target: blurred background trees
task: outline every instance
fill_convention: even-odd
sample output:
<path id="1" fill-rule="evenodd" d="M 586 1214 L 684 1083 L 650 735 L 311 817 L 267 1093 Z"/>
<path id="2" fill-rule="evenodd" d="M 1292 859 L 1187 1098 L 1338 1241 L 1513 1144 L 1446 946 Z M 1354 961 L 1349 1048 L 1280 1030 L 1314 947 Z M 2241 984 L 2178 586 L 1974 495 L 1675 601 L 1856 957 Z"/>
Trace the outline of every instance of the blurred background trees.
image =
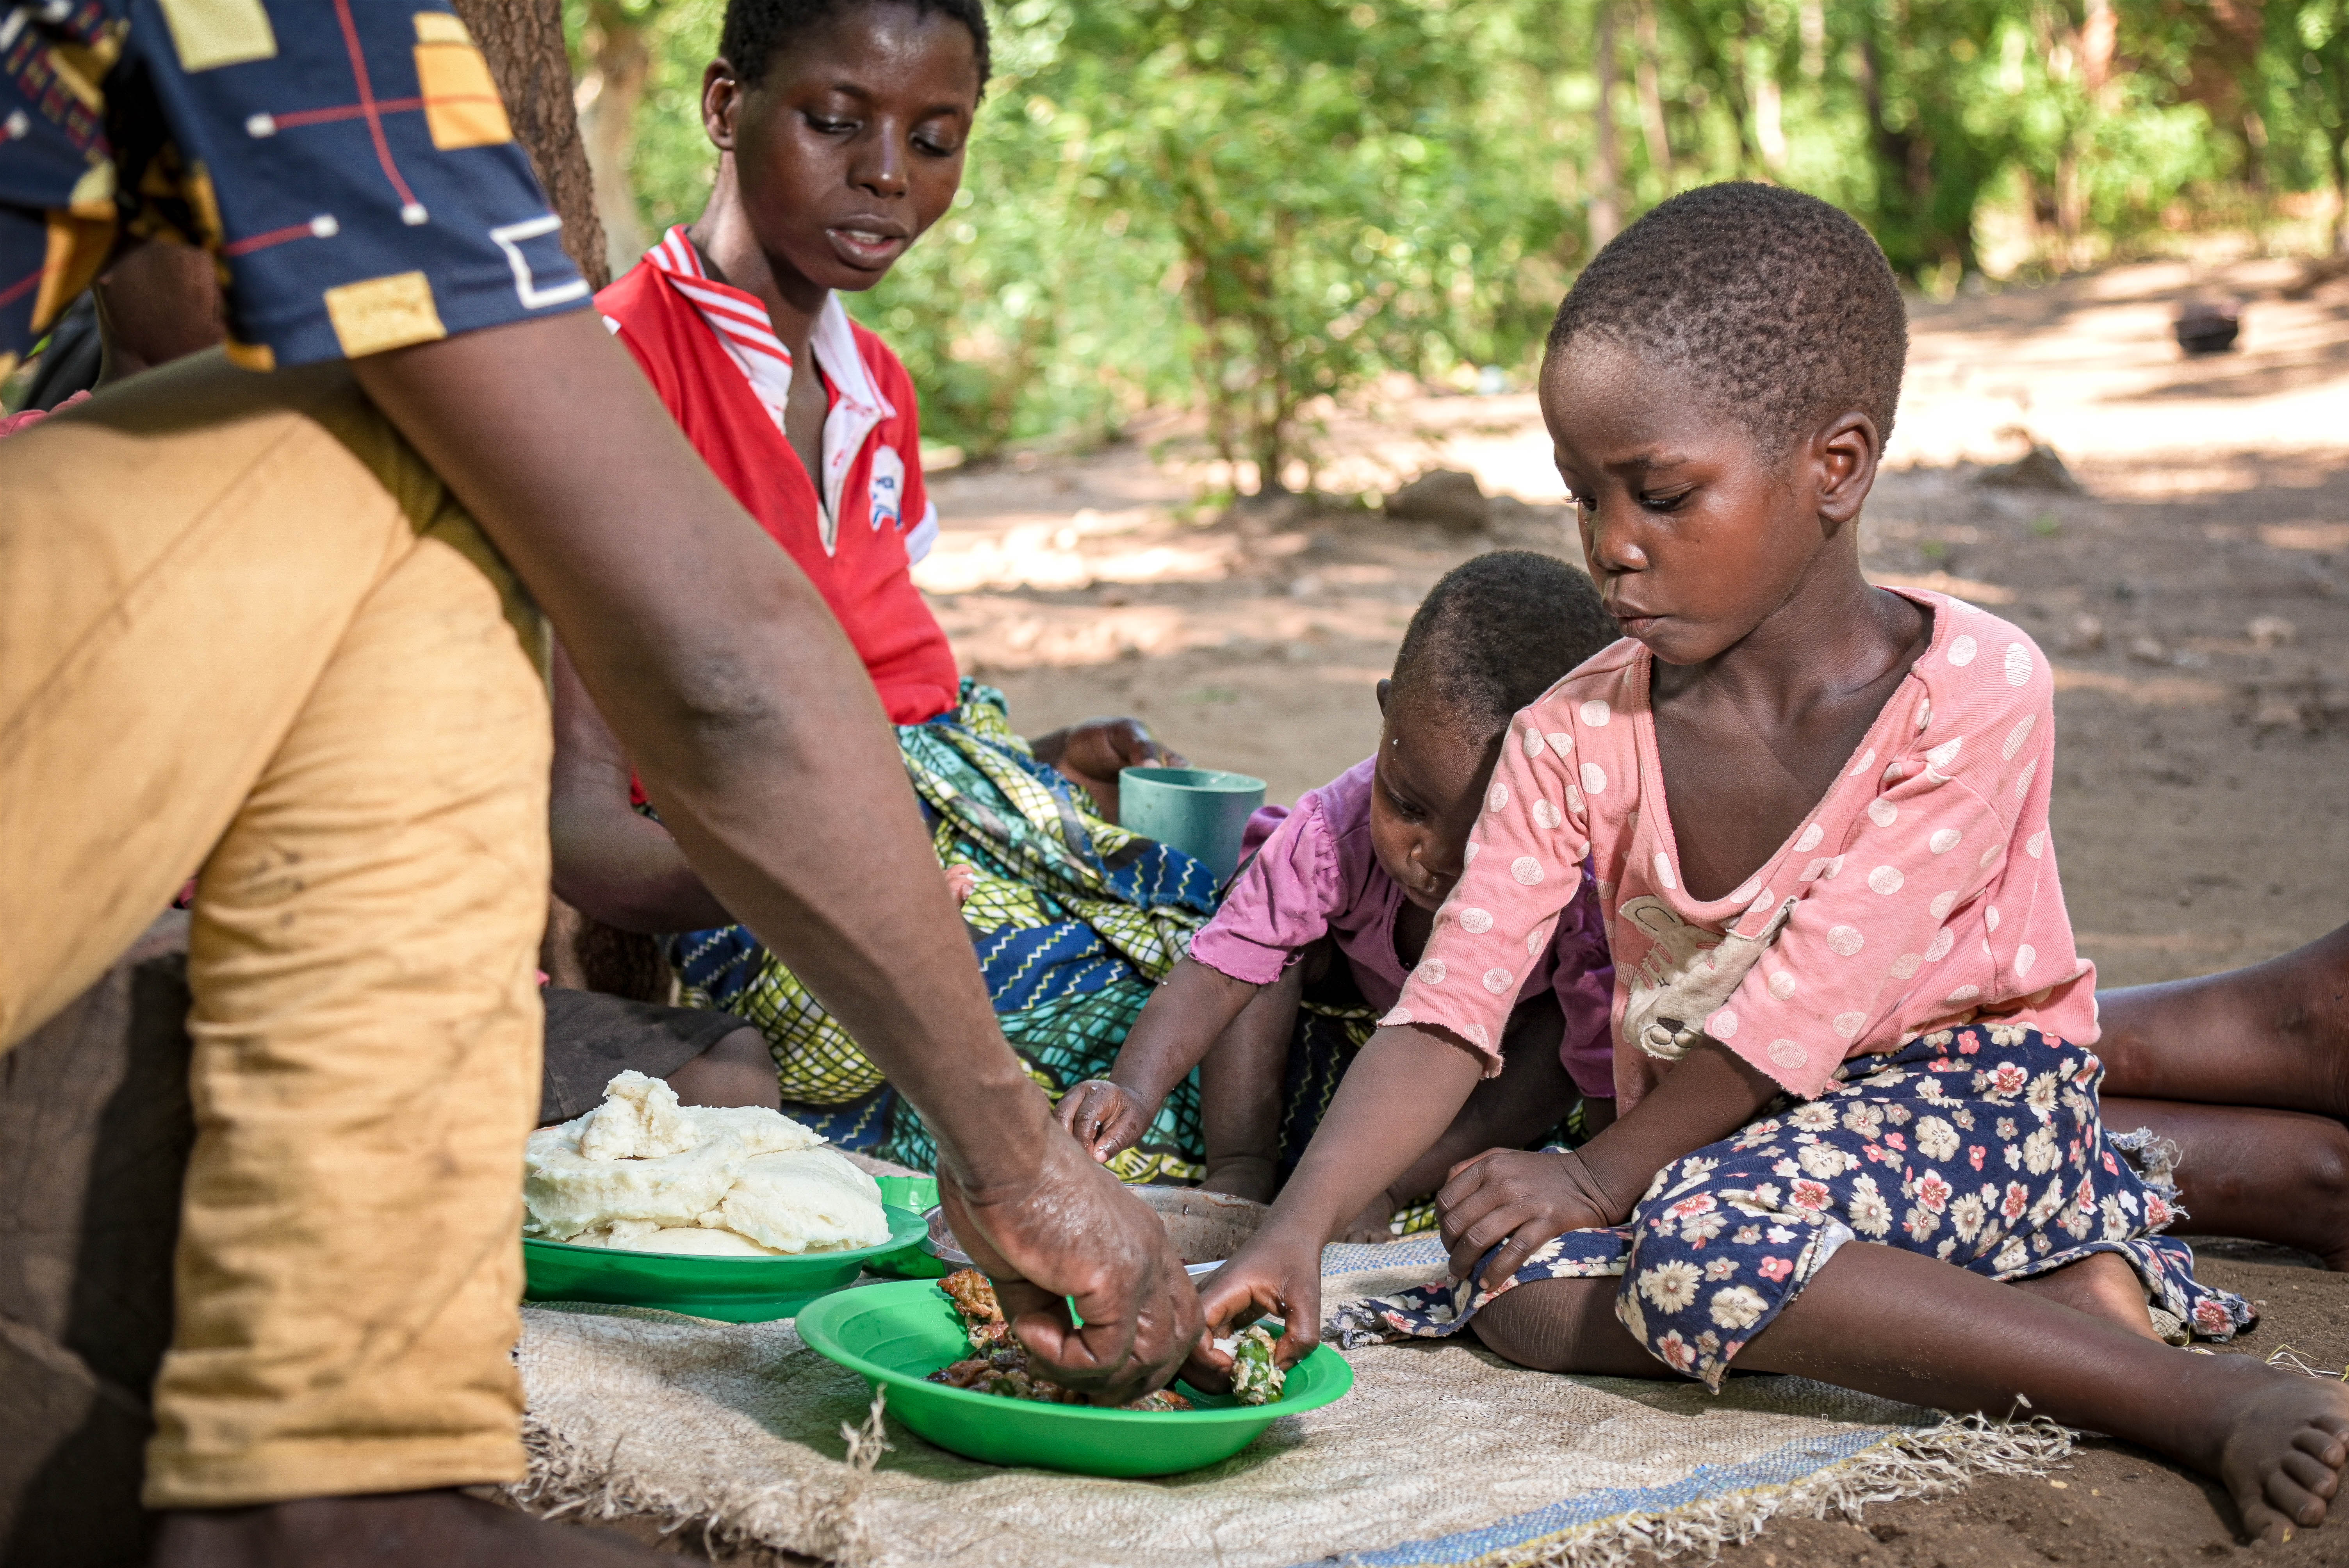
<path id="1" fill-rule="evenodd" d="M 1624 224 L 1676 190 L 1723 178 L 1765 179 L 1813 191 L 1860 217 L 1906 279 L 1930 296 L 2189 244 L 2202 231 L 2246 232 L 2281 248 L 2340 253 L 2349 171 L 2349 0 L 1016 0 L 994 7 L 998 62 L 957 205 L 880 288 L 849 305 L 895 346 L 921 388 L 928 436 L 981 458 L 1014 442 L 1099 440 L 1146 406 L 1196 406 L 1247 490 L 1310 487 L 1315 409 L 1391 371 L 1467 387 L 1523 382 L 1572 273 Z M 700 70 L 715 50 L 723 0 L 564 0 L 585 139 L 616 272 L 664 227 L 698 213 L 713 166 L 698 119 Z"/>

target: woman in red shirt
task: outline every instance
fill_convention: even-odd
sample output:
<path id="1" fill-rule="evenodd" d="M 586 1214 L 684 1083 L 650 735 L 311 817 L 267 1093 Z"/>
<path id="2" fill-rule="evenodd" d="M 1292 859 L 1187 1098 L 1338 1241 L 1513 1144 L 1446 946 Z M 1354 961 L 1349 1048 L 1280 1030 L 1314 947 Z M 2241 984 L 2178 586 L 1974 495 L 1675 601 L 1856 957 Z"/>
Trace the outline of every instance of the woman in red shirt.
<path id="1" fill-rule="evenodd" d="M 938 529 L 922 481 L 916 391 L 893 352 L 844 312 L 837 292 L 869 289 L 952 201 L 987 69 L 987 26 L 978 0 L 865 0 L 814 15 L 736 0 L 704 84 L 705 127 L 721 156 L 711 200 L 698 223 L 671 230 L 640 264 L 597 296 L 605 320 L 714 472 L 808 575 L 863 656 L 883 714 L 897 727 L 909 776 L 965 915 L 1006 1035 L 1053 1092 L 1105 1070 L 1143 1001 L 1213 905 L 1214 878 L 1190 856 L 1124 832 L 1114 822 L 1117 770 L 1166 757 L 1135 719 L 1092 719 L 1028 743 L 1012 732 L 1001 694 L 959 676 L 948 641 L 909 575 Z M 781 1099 L 831 1137 L 927 1169 L 935 1154 L 926 1129 L 807 988 L 711 897 L 665 830 L 635 810 L 628 762 L 566 668 L 558 665 L 554 820 L 556 890 L 592 916 L 627 931 L 668 933 L 689 1004 L 739 1014 L 759 1026 L 778 1068 Z M 1118 1173 L 1132 1179 L 1198 1174 L 1195 1095 L 1174 1097 Z"/>

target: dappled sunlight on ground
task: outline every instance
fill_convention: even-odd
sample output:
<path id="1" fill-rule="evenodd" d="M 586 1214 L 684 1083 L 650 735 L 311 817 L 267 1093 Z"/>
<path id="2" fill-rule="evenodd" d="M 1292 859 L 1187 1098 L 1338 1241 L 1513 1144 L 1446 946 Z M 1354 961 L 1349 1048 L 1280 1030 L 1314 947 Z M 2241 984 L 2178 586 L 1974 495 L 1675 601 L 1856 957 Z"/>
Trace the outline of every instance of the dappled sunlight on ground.
<path id="1" fill-rule="evenodd" d="M 2246 262 L 2197 274 L 2178 263 L 2122 267 L 2048 288 L 1918 308 L 1909 384 L 1889 464 L 1862 526 L 1870 579 L 1956 593 L 2017 622 L 2051 655 L 2064 732 L 2054 811 L 2067 900 L 2085 949 L 2112 984 L 2207 971 L 2282 952 L 2349 916 L 2349 284 L 2297 302 L 2271 296 L 2296 273 L 2286 263 Z M 1345 504 L 1222 511 L 1228 477 L 1191 417 L 1154 416 L 1130 439 L 1082 458 L 1030 459 L 935 478 L 945 533 L 919 574 L 968 670 L 1004 686 L 1030 734 L 1091 713 L 1136 712 L 1195 761 L 1257 773 L 1285 800 L 1366 756 L 1377 738 L 1376 685 L 1419 598 L 1443 572 L 1475 552 L 1507 543 L 1579 557 L 1533 394 L 1427 395 L 1390 380 L 1352 410 L 1325 410 L 1319 489 Z M 1505 503 L 1478 532 L 1393 522 L 1358 502 L 1434 466 L 1467 467 Z M 2241 353 L 2189 362 L 2168 335 L 2176 302 L 2205 284 L 2250 294 Z M 2085 494 L 1986 487 L 1976 466 L 2018 456 L 2028 436 L 2054 445 Z"/>

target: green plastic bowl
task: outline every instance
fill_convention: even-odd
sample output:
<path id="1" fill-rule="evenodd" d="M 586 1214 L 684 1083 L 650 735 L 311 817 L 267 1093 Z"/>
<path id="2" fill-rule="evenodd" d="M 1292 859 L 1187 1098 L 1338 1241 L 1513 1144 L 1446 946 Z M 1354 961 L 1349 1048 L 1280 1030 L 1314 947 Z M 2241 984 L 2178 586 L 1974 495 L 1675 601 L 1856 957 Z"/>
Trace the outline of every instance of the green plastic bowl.
<path id="1" fill-rule="evenodd" d="M 1237 1455 L 1278 1419 L 1330 1405 L 1351 1389 L 1353 1372 L 1344 1359 L 1324 1345 L 1288 1372 L 1282 1398 L 1254 1408 L 1177 1384 L 1198 1408 L 1189 1411 L 1145 1412 L 1017 1400 L 927 1382 L 926 1375 L 970 1354 L 960 1317 L 941 1289 L 924 1281 L 874 1285 L 826 1297 L 799 1315 L 796 1329 L 808 1346 L 887 1391 L 888 1410 L 919 1436 L 952 1452 L 990 1462 L 1121 1479 L 1166 1475 L 1198 1469 Z"/>
<path id="2" fill-rule="evenodd" d="M 926 1227 L 919 1213 L 885 1203 L 891 1240 L 876 1247 L 800 1255 L 735 1258 L 660 1253 L 573 1244 L 524 1237 L 527 1301 L 564 1300 L 654 1307 L 729 1322 L 760 1322 L 793 1317 L 810 1302 L 852 1284 L 866 1268 L 917 1250 Z"/>

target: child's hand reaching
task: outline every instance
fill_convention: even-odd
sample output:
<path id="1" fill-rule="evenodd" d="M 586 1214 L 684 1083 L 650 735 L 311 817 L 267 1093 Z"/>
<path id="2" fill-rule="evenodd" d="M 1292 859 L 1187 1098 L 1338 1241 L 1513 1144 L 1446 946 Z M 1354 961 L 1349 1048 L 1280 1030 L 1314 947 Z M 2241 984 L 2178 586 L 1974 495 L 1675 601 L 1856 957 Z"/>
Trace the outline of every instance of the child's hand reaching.
<path id="1" fill-rule="evenodd" d="M 1195 1387 L 1217 1393 L 1228 1389 L 1233 1357 L 1215 1347 L 1215 1340 L 1236 1335 L 1260 1316 L 1278 1316 L 1286 1326 L 1276 1347 L 1275 1363 L 1284 1369 L 1293 1367 L 1319 1345 L 1320 1316 L 1320 1244 L 1309 1234 L 1295 1233 L 1276 1215 L 1208 1280 L 1199 1295 L 1206 1326 L 1181 1376 Z"/>
<path id="2" fill-rule="evenodd" d="M 1499 1250 L 1477 1281 L 1487 1289 L 1507 1280 L 1535 1250 L 1564 1232 L 1612 1225 L 1623 1218 L 1577 1153 L 1534 1152 L 1495 1150 L 1455 1166 L 1437 1199 L 1443 1236 L 1450 1254 L 1453 1278 L 1468 1279 L 1481 1255 L 1499 1243 Z"/>
<path id="3" fill-rule="evenodd" d="M 1110 1079 L 1087 1079 L 1069 1088 L 1061 1100 L 1056 1111 L 1063 1127 L 1101 1163 L 1139 1142 L 1157 1108 L 1144 1105 L 1133 1092 Z"/>

